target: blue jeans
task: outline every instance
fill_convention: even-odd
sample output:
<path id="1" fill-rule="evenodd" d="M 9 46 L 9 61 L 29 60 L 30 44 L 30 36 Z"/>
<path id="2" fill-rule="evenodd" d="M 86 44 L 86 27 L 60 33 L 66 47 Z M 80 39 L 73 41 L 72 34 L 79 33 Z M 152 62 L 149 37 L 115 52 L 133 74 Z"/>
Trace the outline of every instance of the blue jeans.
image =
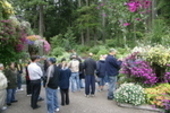
<path id="1" fill-rule="evenodd" d="M 56 89 L 52 89 L 47 87 L 46 90 L 46 97 L 47 101 L 46 99 L 47 103 L 47 112 L 50 113 L 54 113 L 55 111 L 55 109 L 59 108 L 59 106 L 58 102 L 59 104 L 58 99 L 58 94 L 57 96 L 58 90 Z"/>
<path id="2" fill-rule="evenodd" d="M 11 103 L 11 102 L 16 100 L 15 97 L 16 92 L 16 88 L 12 89 L 7 89 L 7 94 L 6 103 Z"/>
<path id="3" fill-rule="evenodd" d="M 77 90 L 80 90 L 79 81 L 79 73 L 77 72 L 72 72 L 70 79 L 71 87 L 71 91 L 74 92 Z"/>
<path id="4" fill-rule="evenodd" d="M 17 88 L 20 89 L 21 89 L 22 83 L 22 76 L 19 72 L 17 75 Z"/>
<path id="5" fill-rule="evenodd" d="M 100 86 L 104 86 L 105 83 L 104 78 L 98 77 L 99 80 L 98 85 Z"/>
<path id="6" fill-rule="evenodd" d="M 114 98 L 114 92 L 116 88 L 117 80 L 117 76 L 109 76 L 109 83 L 108 96 L 110 98 Z"/>
<path id="7" fill-rule="evenodd" d="M 85 86 L 85 79 L 81 79 L 80 78 L 79 83 L 80 88 L 84 88 Z"/>

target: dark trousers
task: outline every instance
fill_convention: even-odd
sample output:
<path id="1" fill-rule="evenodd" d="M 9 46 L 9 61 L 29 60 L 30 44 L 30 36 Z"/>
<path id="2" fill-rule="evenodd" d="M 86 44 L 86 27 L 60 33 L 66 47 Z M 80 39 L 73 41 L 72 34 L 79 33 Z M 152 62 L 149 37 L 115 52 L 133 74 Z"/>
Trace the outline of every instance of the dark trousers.
<path id="1" fill-rule="evenodd" d="M 85 94 L 88 95 L 90 94 L 90 90 L 92 95 L 94 95 L 95 91 L 95 76 L 93 75 L 86 75 L 85 78 Z M 90 89 L 91 86 L 91 90 Z"/>
<path id="2" fill-rule="evenodd" d="M 31 81 L 30 80 L 26 80 L 26 94 L 28 95 L 32 94 L 32 92 Z"/>
<path id="3" fill-rule="evenodd" d="M 69 103 L 69 92 L 68 88 L 66 89 L 60 89 L 61 97 L 61 105 L 65 105 L 65 102 L 67 106 Z"/>
<path id="4" fill-rule="evenodd" d="M 37 106 L 37 103 L 40 92 L 41 86 L 41 80 L 40 79 L 38 80 L 31 80 L 31 84 L 32 90 L 31 88 L 32 92 L 31 103 L 31 107 L 34 108 L 38 107 Z"/>

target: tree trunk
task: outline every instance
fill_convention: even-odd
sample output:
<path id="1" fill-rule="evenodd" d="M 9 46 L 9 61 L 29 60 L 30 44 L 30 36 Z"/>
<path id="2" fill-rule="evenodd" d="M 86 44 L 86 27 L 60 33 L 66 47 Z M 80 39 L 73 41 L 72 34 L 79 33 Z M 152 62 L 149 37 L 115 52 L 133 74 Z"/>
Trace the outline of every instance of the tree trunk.
<path id="1" fill-rule="evenodd" d="M 44 26 L 43 17 L 43 5 L 39 5 L 39 35 L 43 37 Z"/>
<path id="2" fill-rule="evenodd" d="M 84 39 L 84 35 L 82 31 L 81 34 L 81 45 L 84 45 L 85 43 Z"/>
<path id="3" fill-rule="evenodd" d="M 103 9 L 102 11 L 102 15 L 103 13 L 102 20 L 102 41 L 105 42 L 106 36 L 105 31 L 106 21 L 106 17 L 103 15 L 105 15 L 105 11 Z M 103 3 L 107 2 L 105 1 L 107 0 L 102 0 Z"/>

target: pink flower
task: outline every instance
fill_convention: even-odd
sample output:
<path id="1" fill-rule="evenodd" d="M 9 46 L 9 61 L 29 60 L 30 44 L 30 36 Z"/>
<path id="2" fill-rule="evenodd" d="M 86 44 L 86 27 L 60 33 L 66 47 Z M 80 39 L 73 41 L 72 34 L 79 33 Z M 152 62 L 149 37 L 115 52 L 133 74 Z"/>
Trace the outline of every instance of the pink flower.
<path id="1" fill-rule="evenodd" d="M 137 18 L 134 20 L 141 21 L 141 19 L 139 18 Z"/>
<path id="2" fill-rule="evenodd" d="M 123 26 L 129 26 L 131 24 L 129 23 L 124 23 Z"/>

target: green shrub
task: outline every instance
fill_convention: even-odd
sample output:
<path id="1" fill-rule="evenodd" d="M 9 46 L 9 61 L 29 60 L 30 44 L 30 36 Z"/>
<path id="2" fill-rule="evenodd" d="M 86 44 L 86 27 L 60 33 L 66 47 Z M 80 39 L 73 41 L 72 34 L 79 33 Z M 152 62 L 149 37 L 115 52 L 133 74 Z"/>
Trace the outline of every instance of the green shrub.
<path id="1" fill-rule="evenodd" d="M 64 48 L 60 47 L 57 47 L 53 49 L 50 55 L 51 56 L 56 56 L 54 57 L 62 56 L 65 51 Z"/>

